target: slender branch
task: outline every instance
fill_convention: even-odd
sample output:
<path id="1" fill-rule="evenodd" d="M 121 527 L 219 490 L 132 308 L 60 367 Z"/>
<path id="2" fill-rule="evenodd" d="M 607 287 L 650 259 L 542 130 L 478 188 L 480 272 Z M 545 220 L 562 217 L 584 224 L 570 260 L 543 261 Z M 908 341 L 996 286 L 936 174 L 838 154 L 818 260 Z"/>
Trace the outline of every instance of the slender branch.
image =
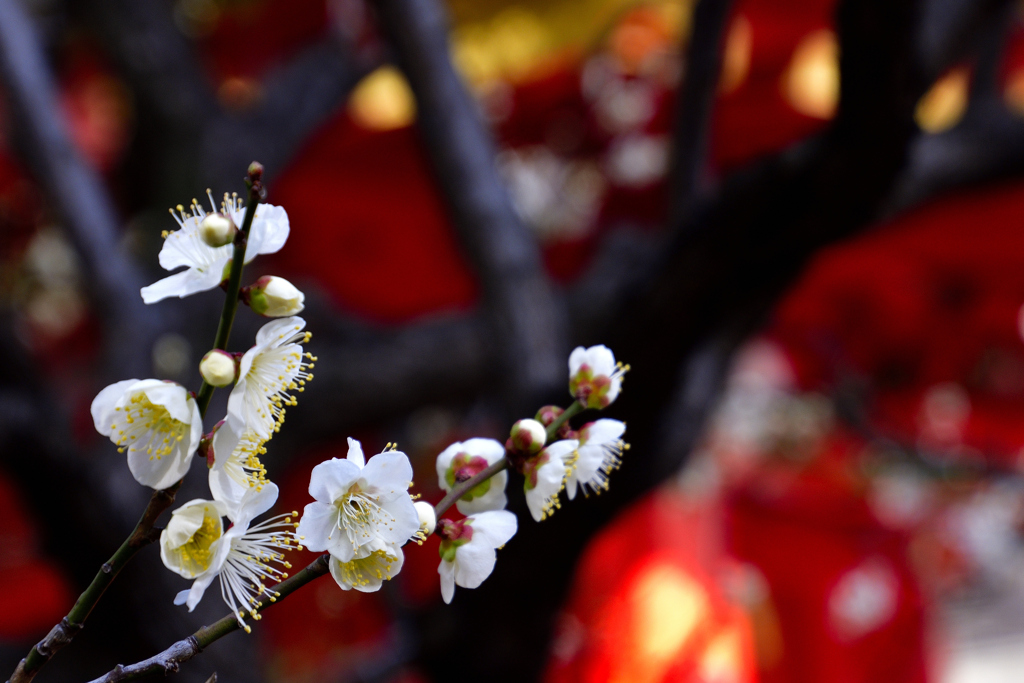
<path id="1" fill-rule="evenodd" d="M 546 442 L 551 444 L 551 441 L 556 435 L 559 429 L 570 419 L 586 409 L 586 406 L 578 400 L 564 410 L 564 412 L 555 419 L 546 429 Z"/>
<path id="2" fill-rule="evenodd" d="M 487 468 L 468 479 L 458 484 L 449 491 L 435 507 L 435 515 L 438 517 L 448 510 L 455 502 L 473 488 L 484 481 L 489 479 L 508 467 L 508 460 L 505 456 L 500 459 L 487 467 Z"/>
<path id="3" fill-rule="evenodd" d="M 254 161 L 246 181 L 249 191 L 243 223 L 234 241 L 234 248 L 224 304 L 214 342 L 214 349 L 226 349 L 239 303 L 239 293 L 248 237 L 257 207 L 261 199 L 262 189 L 262 168 Z M 197 403 L 204 417 L 215 388 L 209 384 L 204 380 L 197 395 Z"/>
<path id="4" fill-rule="evenodd" d="M 134 530 L 109 560 L 105 563 L 65 618 L 58 623 L 41 642 L 36 645 L 18 665 L 8 683 L 28 683 L 57 651 L 69 643 L 83 626 L 85 621 L 119 572 L 137 552 L 157 539 L 159 535 L 155 527 L 156 522 L 160 515 L 172 505 L 183 479 L 166 489 L 154 491 L 148 504 Z M 247 181 L 249 198 L 242 226 L 235 240 L 233 257 L 224 304 L 213 348 L 226 349 L 238 306 L 241 278 L 244 267 L 244 258 L 248 235 L 263 191 L 261 179 L 262 167 L 255 162 L 250 167 Z M 201 417 L 205 417 L 209 403 L 215 388 L 204 381 L 197 397 L 197 402 Z"/>
<path id="5" fill-rule="evenodd" d="M 93 680 L 89 683 L 120 683 L 124 681 L 134 680 L 153 673 L 169 673 L 178 671 L 180 664 L 193 658 L 211 644 L 240 628 L 239 622 L 235 614 L 229 614 L 209 626 L 204 626 L 188 637 L 176 642 L 160 653 L 150 658 L 128 666 L 119 665 L 105 675 Z M 328 572 L 329 566 L 329 554 L 323 554 L 296 574 L 278 584 L 274 588 L 275 597 L 264 596 L 259 600 L 255 610 L 261 612 L 277 602 L 281 601 L 294 591 Z"/>

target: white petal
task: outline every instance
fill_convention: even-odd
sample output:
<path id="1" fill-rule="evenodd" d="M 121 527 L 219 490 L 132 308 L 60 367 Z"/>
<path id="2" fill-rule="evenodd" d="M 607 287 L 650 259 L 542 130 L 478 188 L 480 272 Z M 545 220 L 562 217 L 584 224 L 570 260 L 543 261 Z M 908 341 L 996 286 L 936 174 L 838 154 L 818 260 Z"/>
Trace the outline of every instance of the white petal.
<path id="1" fill-rule="evenodd" d="M 471 526 L 473 530 L 473 536 L 468 545 L 475 544 L 480 544 L 495 548 L 505 545 L 516 533 L 518 526 L 515 514 L 504 510 L 479 513 L 472 516 Z"/>
<path id="2" fill-rule="evenodd" d="M 306 505 L 295 533 L 300 537 L 300 543 L 310 550 L 316 552 L 322 552 L 327 550 L 329 543 L 328 538 L 336 528 L 337 518 L 337 509 L 332 505 L 319 502 L 314 502 Z"/>
<path id="3" fill-rule="evenodd" d="M 234 522 L 236 527 L 247 528 L 253 519 L 269 510 L 277 501 L 279 491 L 277 485 L 271 482 L 267 482 L 260 487 L 251 487 L 245 492 L 237 510 L 228 510 L 228 517 Z"/>
<path id="4" fill-rule="evenodd" d="M 145 304 L 152 304 L 171 297 L 183 298 L 190 295 L 217 287 L 221 281 L 221 271 L 210 270 L 203 272 L 194 269 L 190 269 L 161 279 L 149 286 L 141 288 L 140 292 Z"/>
<path id="5" fill-rule="evenodd" d="M 217 274 L 220 275 L 226 263 L 231 257 L 234 248 L 229 245 L 217 248 L 211 247 L 204 242 L 199 233 L 199 218 L 187 220 L 184 227 L 169 234 L 163 243 L 158 258 L 161 267 L 169 271 L 185 266 L 191 269 L 204 270 L 216 269 Z"/>
<path id="6" fill-rule="evenodd" d="M 363 450 L 359 441 L 351 437 L 348 437 L 348 448 L 347 459 L 362 468 L 364 467 L 366 462 Z"/>
<path id="7" fill-rule="evenodd" d="M 507 505 L 507 497 L 505 491 L 507 484 L 508 476 L 507 471 L 503 470 L 490 479 L 490 487 L 484 495 L 474 497 L 472 501 L 460 500 L 456 501 L 456 507 L 462 514 L 467 515 L 493 510 L 503 510 Z"/>
<path id="8" fill-rule="evenodd" d="M 618 420 L 603 418 L 596 421 L 586 426 L 586 441 L 582 445 L 597 444 L 604 444 L 616 441 L 621 438 L 625 431 L 626 427 L 625 423 Z"/>
<path id="9" fill-rule="evenodd" d="M 296 316 L 275 319 L 262 326 L 257 333 L 256 340 L 256 347 L 276 347 L 294 336 L 304 328 L 306 323 L 303 318 Z"/>
<path id="10" fill-rule="evenodd" d="M 579 369 L 586 361 L 587 355 L 585 347 L 579 346 L 574 349 L 571 353 L 568 361 L 570 377 L 575 375 Z"/>
<path id="11" fill-rule="evenodd" d="M 361 471 L 358 466 L 347 460 L 333 458 L 314 467 L 310 480 L 309 493 L 314 499 L 323 503 L 331 504 L 350 489 L 351 485 L 361 476 Z"/>
<path id="12" fill-rule="evenodd" d="M 209 486 L 214 498 L 227 504 L 230 509 L 234 510 L 240 505 L 243 497 L 250 487 L 242 484 L 232 477 L 224 467 L 214 467 L 209 470 Z"/>
<path id="13" fill-rule="evenodd" d="M 158 490 L 167 488 L 182 478 L 189 469 L 190 458 L 181 457 L 180 450 L 177 449 L 170 454 L 158 458 L 150 455 L 144 450 L 135 450 L 129 449 L 127 455 L 129 468 L 134 478 L 141 484 Z"/>
<path id="14" fill-rule="evenodd" d="M 112 430 L 110 416 L 114 409 L 115 405 L 128 389 L 140 380 L 134 379 L 128 379 L 109 385 L 99 392 L 93 401 L 90 408 L 96 430 L 104 436 L 110 436 Z"/>
<path id="15" fill-rule="evenodd" d="M 257 254 L 270 254 L 279 251 L 285 244 L 290 232 L 290 227 L 287 213 L 283 207 L 267 204 L 260 204 L 257 208 L 251 229 L 244 262 L 249 263 Z M 240 213 L 244 218 L 244 211 Z"/>
<path id="16" fill-rule="evenodd" d="M 395 519 L 388 527 L 387 531 L 381 533 L 386 542 L 401 546 L 411 538 L 419 528 L 419 517 L 412 499 L 406 491 L 404 494 L 390 501 L 381 501 L 381 507 Z"/>
<path id="17" fill-rule="evenodd" d="M 483 545 L 475 545 L 471 542 L 459 547 L 456 551 L 455 570 L 455 581 L 457 585 L 466 588 L 478 588 L 492 572 L 496 562 L 496 554 L 494 548 Z"/>
<path id="18" fill-rule="evenodd" d="M 446 474 L 455 455 L 461 452 L 462 443 L 456 442 L 447 447 L 437 456 L 436 463 L 436 470 L 438 477 L 438 484 L 441 489 L 447 492 L 451 490 L 446 478 Z"/>
<path id="19" fill-rule="evenodd" d="M 196 606 L 201 600 L 206 590 L 218 574 L 213 572 L 207 572 L 195 580 L 191 588 L 187 593 L 185 602 L 189 612 L 193 611 Z M 176 597 L 176 604 L 179 604 Z"/>
<path id="20" fill-rule="evenodd" d="M 446 604 L 450 604 L 453 598 L 455 590 L 455 563 L 442 559 L 438 568 L 438 572 L 440 576 L 440 582 L 442 597 Z"/>
<path id="21" fill-rule="evenodd" d="M 482 438 L 472 438 L 462 443 L 462 450 L 472 456 L 477 456 L 482 457 L 490 464 L 499 461 L 505 454 L 505 446 L 497 440 Z"/>
<path id="22" fill-rule="evenodd" d="M 376 455 L 370 458 L 361 472 L 361 477 L 372 489 L 384 494 L 400 491 L 404 492 L 408 490 L 413 478 L 413 471 L 407 455 L 400 451 L 388 451 Z"/>
<path id="23" fill-rule="evenodd" d="M 174 600 L 174 604 L 177 606 L 184 605 L 190 593 L 190 589 L 185 589 L 176 594 Z"/>
<path id="24" fill-rule="evenodd" d="M 222 466 L 229 458 L 241 440 L 241 434 L 232 427 L 225 419 L 221 425 L 215 429 L 211 445 L 213 449 L 216 466 Z"/>
<path id="25" fill-rule="evenodd" d="M 615 370 L 615 362 L 614 355 L 610 349 L 603 345 L 597 345 L 587 349 L 586 355 L 587 361 L 596 376 L 600 375 L 611 376 Z"/>

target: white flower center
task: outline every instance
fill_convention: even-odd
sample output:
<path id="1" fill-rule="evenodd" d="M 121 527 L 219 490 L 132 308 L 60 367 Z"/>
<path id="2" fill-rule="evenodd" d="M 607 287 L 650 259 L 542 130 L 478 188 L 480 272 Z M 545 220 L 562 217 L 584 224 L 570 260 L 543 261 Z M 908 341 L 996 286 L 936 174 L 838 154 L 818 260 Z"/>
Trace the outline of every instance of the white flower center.
<path id="1" fill-rule="evenodd" d="M 116 407 L 112 426 L 114 441 L 122 452 L 127 448 L 133 451 L 145 451 L 150 455 L 150 459 L 159 459 L 172 453 L 180 442 L 190 433 L 190 425 L 173 418 L 165 406 L 152 403 L 144 392 L 133 395 L 125 407 Z"/>
<path id="2" fill-rule="evenodd" d="M 346 563 L 336 561 L 341 579 L 350 586 L 365 586 L 370 585 L 376 581 L 390 580 L 392 577 L 391 566 L 398 561 L 397 556 L 390 554 L 384 550 L 377 550 L 365 558 L 355 559 Z"/>
<path id="3" fill-rule="evenodd" d="M 360 490 L 358 484 L 354 484 L 348 492 L 333 502 L 337 512 L 336 529 L 343 532 L 356 550 L 375 539 L 380 538 L 384 531 L 390 531 L 397 520 L 380 506 L 377 498 Z"/>
<path id="4" fill-rule="evenodd" d="M 185 544 L 176 549 L 177 554 L 182 568 L 187 570 L 194 576 L 200 574 L 209 569 L 212 559 L 211 545 L 222 536 L 222 527 L 219 517 L 205 515 L 200 527 Z"/>

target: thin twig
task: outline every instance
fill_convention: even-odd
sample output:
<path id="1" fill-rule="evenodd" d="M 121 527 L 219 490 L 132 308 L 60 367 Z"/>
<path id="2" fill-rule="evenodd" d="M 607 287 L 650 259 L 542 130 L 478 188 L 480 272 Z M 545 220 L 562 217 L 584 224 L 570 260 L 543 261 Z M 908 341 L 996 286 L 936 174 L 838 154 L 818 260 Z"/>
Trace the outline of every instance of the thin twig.
<path id="1" fill-rule="evenodd" d="M 178 641 L 157 655 L 132 665 L 124 666 L 119 665 L 105 675 L 93 680 L 89 683 L 119 683 L 139 678 L 152 673 L 169 673 L 178 671 L 180 664 L 191 659 L 211 644 L 240 628 L 239 621 L 235 614 L 229 614 L 209 626 L 204 626 L 188 637 Z M 255 608 L 256 612 L 261 612 L 285 598 L 294 591 L 328 572 L 330 554 L 323 554 L 296 574 L 274 586 L 274 599 L 268 595 L 261 598 Z"/>

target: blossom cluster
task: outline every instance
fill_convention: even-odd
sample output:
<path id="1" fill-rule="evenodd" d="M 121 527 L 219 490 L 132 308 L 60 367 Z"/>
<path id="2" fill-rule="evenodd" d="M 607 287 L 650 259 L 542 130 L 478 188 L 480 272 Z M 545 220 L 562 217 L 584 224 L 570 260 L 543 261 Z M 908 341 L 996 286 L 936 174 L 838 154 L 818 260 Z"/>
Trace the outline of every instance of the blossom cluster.
<path id="1" fill-rule="evenodd" d="M 278 488 L 269 478 L 261 457 L 309 380 L 316 358 L 303 349 L 310 337 L 300 316 L 305 296 L 287 280 L 267 275 L 241 288 L 238 255 L 246 264 L 258 255 L 276 252 L 285 245 L 291 228 L 284 208 L 265 204 L 245 205 L 235 196 L 225 195 L 218 210 L 209 191 L 210 212 L 196 203 L 170 211 L 180 228 L 166 234 L 159 261 L 166 270 L 185 268 L 141 290 L 146 304 L 221 287 L 262 316 L 274 318 L 258 331 L 253 347 L 243 353 L 228 352 L 225 338 L 203 357 L 199 369 L 205 384 L 197 395 L 175 382 L 158 379 L 131 379 L 111 384 L 96 395 L 91 408 L 95 428 L 126 453 L 129 470 L 139 483 L 156 489 L 177 488 L 198 453 L 208 466 L 209 499 L 195 498 L 174 510 L 158 541 L 164 566 L 193 583 L 174 599 L 192 611 L 216 579 L 223 599 L 246 632 L 246 616 L 259 620 L 258 608 L 282 595 L 270 585 L 288 578 L 288 551 L 303 548 L 327 554 L 329 572 L 341 589 L 373 592 L 403 569 L 405 545 L 439 534 L 441 594 L 446 603 L 452 601 L 456 586 L 475 589 L 493 572 L 497 553 L 519 529 L 516 515 L 507 509 L 509 469 L 521 476 L 526 507 L 538 523 L 559 507 L 563 489 L 569 499 L 605 489 L 626 448 L 623 422 L 602 418 L 573 429 L 568 420 L 585 409 L 604 409 L 617 399 L 626 370 L 605 346 L 575 349 L 569 357 L 569 389 L 574 401 L 567 409 L 546 405 L 532 418 L 516 421 L 505 444 L 485 437 L 453 443 L 436 456 L 438 485 L 447 495 L 436 507 L 414 498 L 411 460 L 393 444 L 367 459 L 360 442 L 349 437 L 347 457 L 323 461 L 311 471 L 308 503 L 301 516 L 295 511 L 255 522 L 277 503 Z M 205 413 L 214 387 L 230 388 L 225 416 L 204 430 Z M 236 306 L 224 305 L 228 330 Z M 454 503 L 459 515 L 439 519 Z"/>
<path id="2" fill-rule="evenodd" d="M 169 569 L 193 582 L 191 588 L 180 592 L 175 601 L 193 610 L 215 578 L 219 580 L 222 596 L 245 630 L 244 615 L 259 619 L 256 609 L 260 596 L 276 597 L 265 581 L 288 577 L 286 551 L 300 547 L 295 537 L 295 512 L 253 523 L 276 504 L 279 488 L 268 479 L 260 458 L 267 443 L 284 421 L 285 412 L 312 377 L 314 357 L 301 346 L 311 339 L 303 319 L 294 315 L 302 310 L 304 295 L 284 279 L 267 275 L 237 294 L 262 316 L 275 317 L 258 331 L 254 346 L 239 355 L 215 348 L 205 355 L 198 370 L 210 387 L 231 387 L 226 415 L 205 433 L 199 397 L 178 383 L 157 379 L 129 379 L 106 386 L 95 398 L 90 409 L 97 431 L 111 439 L 127 457 L 129 469 L 139 483 L 159 490 L 175 486 L 188 472 L 197 452 L 206 456 L 211 499 L 194 499 L 175 509 L 160 536 L 160 557 Z M 244 261 L 282 249 L 290 232 L 288 216 L 282 207 L 259 203 L 253 211 L 247 234 L 239 234 L 248 210 L 236 196 L 225 196 L 218 210 L 208 190 L 211 205 L 209 213 L 194 200 L 188 212 L 182 206 L 170 210 L 180 229 L 166 233 L 158 261 L 164 269 L 186 268 L 140 291 L 147 304 L 171 297 L 183 297 L 214 288 L 227 281 L 238 238 L 244 246 Z"/>

